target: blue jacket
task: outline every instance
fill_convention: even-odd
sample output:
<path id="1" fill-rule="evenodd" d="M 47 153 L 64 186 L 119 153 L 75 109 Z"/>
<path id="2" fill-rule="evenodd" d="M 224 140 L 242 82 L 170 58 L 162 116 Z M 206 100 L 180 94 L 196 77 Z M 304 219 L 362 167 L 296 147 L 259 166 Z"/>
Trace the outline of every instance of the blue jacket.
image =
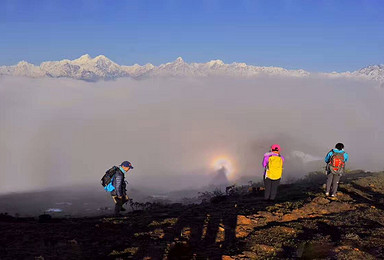
<path id="1" fill-rule="evenodd" d="M 331 158 L 334 153 L 340 153 L 344 152 L 344 162 L 347 162 L 349 158 L 349 155 L 345 152 L 343 150 L 333 149 L 326 155 L 325 160 L 326 161 L 324 162 L 329 163 Z"/>

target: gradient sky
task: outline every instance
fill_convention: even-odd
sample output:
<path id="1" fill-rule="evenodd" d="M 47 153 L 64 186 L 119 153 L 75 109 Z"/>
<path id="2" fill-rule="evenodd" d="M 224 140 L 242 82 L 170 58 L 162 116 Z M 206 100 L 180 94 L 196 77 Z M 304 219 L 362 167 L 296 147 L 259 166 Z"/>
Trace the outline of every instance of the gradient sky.
<path id="1" fill-rule="evenodd" d="M 235 0 L 231 1 L 221 0 L 152 0 L 67 0 L 63 1 L 43 0 L 0 0 L 0 65 L 13 65 L 22 59 L 35 64 L 48 60 L 73 59 L 87 53 L 93 56 L 103 54 L 119 64 L 126 65 L 152 63 L 156 65 L 174 60 L 180 55 L 187 62 L 206 62 L 213 59 L 222 59 L 225 63 L 242 62 L 253 65 L 282 67 L 290 69 L 303 69 L 311 71 L 352 71 L 371 64 L 384 64 L 384 0 L 339 0 L 297 1 L 291 0 L 279 1 Z"/>

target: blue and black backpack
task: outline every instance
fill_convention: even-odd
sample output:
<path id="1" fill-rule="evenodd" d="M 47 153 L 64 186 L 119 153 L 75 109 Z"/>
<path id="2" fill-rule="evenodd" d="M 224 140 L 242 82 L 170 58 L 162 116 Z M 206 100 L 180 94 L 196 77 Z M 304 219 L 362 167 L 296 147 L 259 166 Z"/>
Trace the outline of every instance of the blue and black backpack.
<path id="1" fill-rule="evenodd" d="M 107 192 L 112 192 L 116 188 L 112 185 L 114 177 L 114 176 L 116 172 L 119 168 L 117 166 L 113 166 L 113 167 L 106 171 L 106 172 L 104 175 L 101 180 L 101 184 Z"/>

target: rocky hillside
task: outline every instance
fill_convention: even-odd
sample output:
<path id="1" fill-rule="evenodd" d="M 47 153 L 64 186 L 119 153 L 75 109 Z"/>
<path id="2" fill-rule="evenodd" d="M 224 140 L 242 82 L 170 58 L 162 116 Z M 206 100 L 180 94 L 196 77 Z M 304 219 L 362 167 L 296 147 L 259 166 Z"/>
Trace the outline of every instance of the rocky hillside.
<path id="1" fill-rule="evenodd" d="M 204 193 L 201 197 L 204 201 L 199 204 L 184 205 L 180 204 L 133 204 L 133 210 L 120 217 L 69 218 L 61 219 L 52 218 L 48 215 L 43 215 L 38 218 L 18 218 L 4 214 L 0 216 L 0 251 L 1 259 L 231 259 L 272 259 L 276 258 L 327 259 L 384 259 L 384 173 L 371 173 L 356 171 L 343 176 L 339 194 L 336 199 L 325 198 L 323 187 L 325 176 L 320 173 L 314 173 L 294 184 L 280 186 L 278 201 L 269 202 L 262 200 L 263 190 L 255 185 L 247 187 L 229 187 L 226 193 Z"/>

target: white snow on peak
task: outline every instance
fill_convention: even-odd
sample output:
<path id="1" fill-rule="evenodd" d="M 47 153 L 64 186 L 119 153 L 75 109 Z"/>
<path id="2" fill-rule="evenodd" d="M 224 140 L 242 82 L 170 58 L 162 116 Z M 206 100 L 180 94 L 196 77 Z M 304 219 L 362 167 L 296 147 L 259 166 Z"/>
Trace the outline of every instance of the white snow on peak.
<path id="1" fill-rule="evenodd" d="M 99 55 L 94 58 L 96 60 L 101 60 L 99 59 L 106 60 L 110 60 L 105 56 L 103 55 Z"/>
<path id="2" fill-rule="evenodd" d="M 23 60 L 24 61 L 17 62 L 19 63 L 15 66 L 21 67 L 22 66 L 31 66 L 32 65 L 33 67 L 33 64 L 27 62 Z"/>
<path id="3" fill-rule="evenodd" d="M 379 82 L 384 88 L 384 64 L 380 64 L 378 65 L 372 65 L 368 66 L 356 71 L 350 72 L 349 71 L 340 73 L 336 72 L 328 73 L 320 73 L 321 75 L 326 76 L 333 78 L 349 78 L 361 80 L 371 80 Z"/>
<path id="4" fill-rule="evenodd" d="M 224 65 L 224 62 L 222 60 L 216 59 L 218 60 L 212 60 L 207 63 L 207 65 L 211 67 L 214 66 L 219 66 Z"/>
<path id="5" fill-rule="evenodd" d="M 103 55 L 99 55 L 94 58 L 86 54 L 74 60 L 49 61 L 43 62 L 38 66 L 32 64 L 25 61 L 20 61 L 16 66 L 0 66 L 0 75 L 8 75 L 32 77 L 49 77 L 58 78 L 62 77 L 92 81 L 113 79 L 123 77 L 130 77 L 138 79 L 153 77 L 200 77 L 219 76 L 249 78 L 254 78 L 263 75 L 269 76 L 298 77 L 307 77 L 312 74 L 302 69 L 296 70 L 289 70 L 279 67 L 266 67 L 249 65 L 245 63 L 236 63 L 227 64 L 220 60 L 212 60 L 206 63 L 187 63 L 179 56 L 175 61 L 155 66 L 149 63 L 144 65 L 135 64 L 130 66 L 120 65 Z M 329 77 L 337 77 L 352 78 L 368 80 L 374 80 L 384 84 L 384 65 L 372 65 L 353 72 L 344 72 L 320 73 L 321 75 Z"/>
<path id="6" fill-rule="evenodd" d="M 358 71 L 354 72 L 355 74 L 368 77 L 368 78 L 372 78 L 376 80 L 384 82 L 384 64 L 379 64 L 381 65 L 373 65 L 363 68 Z"/>
<path id="7" fill-rule="evenodd" d="M 35 78 L 44 77 L 45 75 L 43 71 L 41 71 L 40 67 L 34 65 L 25 61 L 20 61 L 17 65 L 11 66 L 4 66 L 0 67 L 0 75 L 9 75 L 18 76 L 31 77 Z"/>
<path id="8" fill-rule="evenodd" d="M 83 55 L 77 59 L 73 60 L 73 63 L 78 63 L 83 64 L 81 63 L 86 63 L 92 60 L 91 56 L 88 54 L 84 54 L 86 55 Z"/>

